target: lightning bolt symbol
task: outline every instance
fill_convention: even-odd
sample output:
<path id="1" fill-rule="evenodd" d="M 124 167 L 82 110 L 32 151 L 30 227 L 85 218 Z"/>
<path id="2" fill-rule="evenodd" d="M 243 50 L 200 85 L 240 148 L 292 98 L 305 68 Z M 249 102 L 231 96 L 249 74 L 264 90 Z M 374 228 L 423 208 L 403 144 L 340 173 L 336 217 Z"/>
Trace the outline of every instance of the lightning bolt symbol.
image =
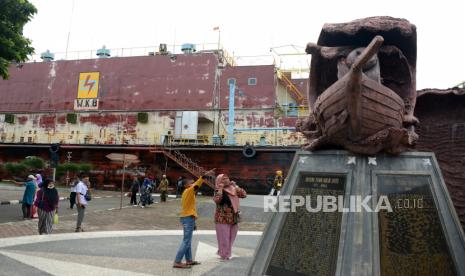
<path id="1" fill-rule="evenodd" d="M 91 76 L 89 75 L 87 75 L 87 77 L 83 86 L 85 87 L 89 87 L 88 94 L 90 94 L 93 87 L 95 83 L 94 81 L 89 82 Z"/>

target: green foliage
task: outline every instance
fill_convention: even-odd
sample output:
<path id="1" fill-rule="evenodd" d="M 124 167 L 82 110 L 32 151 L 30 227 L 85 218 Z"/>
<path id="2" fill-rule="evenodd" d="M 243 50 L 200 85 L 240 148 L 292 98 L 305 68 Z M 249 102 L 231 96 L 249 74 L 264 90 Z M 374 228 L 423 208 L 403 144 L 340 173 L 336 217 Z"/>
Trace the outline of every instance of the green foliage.
<path id="1" fill-rule="evenodd" d="M 6 173 L 5 166 L 2 164 L 0 164 L 0 181 L 4 178 Z"/>
<path id="2" fill-rule="evenodd" d="M 57 176 L 60 177 L 66 174 L 66 172 L 69 172 L 71 174 L 76 174 L 79 170 L 79 164 L 73 163 L 62 163 L 64 164 L 59 164 L 56 169 L 57 169 L 56 172 Z"/>
<path id="3" fill-rule="evenodd" d="M 144 112 L 140 112 L 138 113 L 137 114 L 137 120 L 139 123 L 143 123 L 144 124 L 148 123 L 148 113 Z"/>
<path id="4" fill-rule="evenodd" d="M 68 113 L 66 117 L 67 122 L 71 124 L 76 124 L 77 122 L 77 114 L 75 113 Z"/>
<path id="5" fill-rule="evenodd" d="M 59 164 L 57 167 L 57 175 L 59 176 L 63 176 L 67 171 L 71 173 L 72 174 L 74 174 L 82 172 L 88 173 L 92 168 L 92 165 L 88 163 L 62 163 L 64 164 Z"/>
<path id="6" fill-rule="evenodd" d="M 13 177 L 24 177 L 28 174 L 29 174 L 31 170 L 44 169 L 45 167 L 45 161 L 41 158 L 33 156 L 30 156 L 32 157 L 27 158 L 21 162 L 17 163 L 9 162 L 4 165 L 4 169 L 7 175 L 9 175 Z"/>
<path id="7" fill-rule="evenodd" d="M 13 114 L 5 114 L 5 122 L 11 124 L 15 123 L 14 122 L 15 117 L 14 116 Z"/>
<path id="8" fill-rule="evenodd" d="M 37 12 L 36 8 L 26 0 L 1 0 L 0 17 L 0 75 L 3 79 L 7 79 L 9 75 L 8 72 L 8 67 L 11 62 L 23 62 L 27 60 L 27 56 L 34 53 L 34 49 L 30 46 L 31 41 L 23 36 L 23 28 L 26 23 L 31 20 L 32 16 Z"/>
<path id="9" fill-rule="evenodd" d="M 79 164 L 79 170 L 82 172 L 89 173 L 92 168 L 92 165 L 88 163 L 83 163 Z"/>
<path id="10" fill-rule="evenodd" d="M 8 174 L 14 176 L 24 176 L 27 174 L 28 168 L 27 166 L 21 163 L 12 163 L 10 162 L 5 164 L 5 169 Z"/>
<path id="11" fill-rule="evenodd" d="M 31 169 L 41 169 L 45 168 L 45 162 L 42 158 L 33 156 L 27 158 L 23 161 L 20 163 Z"/>

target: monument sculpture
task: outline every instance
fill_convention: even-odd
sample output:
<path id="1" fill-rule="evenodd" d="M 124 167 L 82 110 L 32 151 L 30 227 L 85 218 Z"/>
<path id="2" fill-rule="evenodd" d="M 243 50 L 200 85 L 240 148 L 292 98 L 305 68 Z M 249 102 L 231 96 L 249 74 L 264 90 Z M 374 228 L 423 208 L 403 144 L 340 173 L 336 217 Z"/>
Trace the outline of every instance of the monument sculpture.
<path id="1" fill-rule="evenodd" d="M 406 20 L 389 17 L 372 17 L 345 23 L 324 25 L 317 44 L 309 43 L 306 50 L 312 57 L 308 98 L 311 115 L 297 124 L 297 129 L 305 134 L 309 141 L 302 151 L 296 153 L 278 201 L 273 205 L 278 209 L 294 204 L 292 212 L 275 212 L 265 230 L 249 271 L 249 275 L 380 275 L 384 276 L 413 275 L 465 275 L 465 237 L 434 154 L 430 152 L 415 152 L 411 150 L 418 138 L 414 127 L 419 123 L 413 114 L 416 100 L 416 27 Z M 318 209 L 318 200 L 323 196 L 338 204 L 332 211 Z M 382 197 L 390 208 L 376 210 Z M 362 200 L 366 203 L 367 210 L 352 207 Z M 297 206 L 296 196 L 309 201 Z"/>
<path id="2" fill-rule="evenodd" d="M 353 152 L 372 155 L 382 151 L 395 154 L 402 152 L 414 145 L 418 137 L 413 127 L 419 122 L 413 115 L 416 96 L 415 74 L 416 70 L 416 28 L 406 20 L 387 17 L 373 17 L 341 24 L 325 24 L 317 44 L 311 43 L 307 45 L 306 52 L 312 55 L 309 92 L 308 96 L 311 113 L 309 117 L 299 122 L 296 128 L 307 136 L 310 143 L 303 148 L 310 150 L 339 146 Z"/>

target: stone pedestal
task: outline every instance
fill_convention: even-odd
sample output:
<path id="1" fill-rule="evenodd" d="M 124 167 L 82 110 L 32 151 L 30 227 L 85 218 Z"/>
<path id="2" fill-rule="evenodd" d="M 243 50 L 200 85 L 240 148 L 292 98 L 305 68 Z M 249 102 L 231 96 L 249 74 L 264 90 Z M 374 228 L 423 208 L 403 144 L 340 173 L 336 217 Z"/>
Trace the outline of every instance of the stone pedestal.
<path id="1" fill-rule="evenodd" d="M 294 195 L 306 196 L 306 205 L 294 204 L 295 212 L 279 212 L 275 213 L 266 228 L 249 271 L 249 275 L 432 275 L 465 275 L 465 241 L 463 232 L 442 177 L 438 164 L 433 153 L 414 152 L 404 153 L 398 156 L 380 155 L 373 157 L 354 155 L 345 151 L 323 151 L 311 152 L 301 151 L 296 154 L 278 202 L 274 207 L 286 209 L 290 200 L 285 196 Z M 325 204 L 332 200 L 329 196 L 338 199 L 336 211 L 324 212 Z M 318 212 L 318 196 L 322 205 Z"/>

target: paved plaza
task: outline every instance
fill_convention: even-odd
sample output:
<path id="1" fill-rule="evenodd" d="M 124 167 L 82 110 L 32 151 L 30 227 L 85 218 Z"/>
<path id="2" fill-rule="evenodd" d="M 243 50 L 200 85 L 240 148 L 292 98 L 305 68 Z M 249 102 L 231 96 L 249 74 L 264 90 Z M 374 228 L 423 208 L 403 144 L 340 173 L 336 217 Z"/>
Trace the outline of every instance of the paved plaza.
<path id="1" fill-rule="evenodd" d="M 160 203 L 158 195 L 154 197 L 155 203 L 144 209 L 129 205 L 129 198 L 124 198 L 123 208 L 119 210 L 119 199 L 116 192 L 93 199 L 87 210 L 83 226 L 86 232 L 82 233 L 74 233 L 76 218 L 75 210 L 68 209 L 67 200 L 60 201 L 60 222 L 54 226 L 53 235 L 41 236 L 37 235 L 37 220 L 21 220 L 20 204 L 1 205 L 0 242 L 0 275 L 83 275 L 82 270 L 87 275 L 244 275 L 253 258 L 254 251 L 261 237 L 262 232 L 271 214 L 263 212 L 263 197 L 251 195 L 240 202 L 243 221 L 240 225 L 240 230 L 234 246 L 232 260 L 222 263 L 216 254 L 217 244 L 214 228 L 213 215 L 215 207 L 211 197 L 201 196 L 197 197 L 199 218 L 197 221 L 198 229 L 194 234 L 192 247 L 194 258 L 203 264 L 184 270 L 172 269 L 172 263 L 182 238 L 182 229 L 179 222 L 180 199 L 170 197 L 166 203 Z"/>
<path id="2" fill-rule="evenodd" d="M 229 261 L 221 262 L 216 254 L 216 241 L 215 230 L 202 230 L 195 233 L 192 246 L 194 257 L 203 264 L 187 269 L 172 269 L 172 263 L 182 236 L 182 230 L 152 230 L 150 231 L 117 231 L 59 234 L 47 236 L 29 236 L 4 239 L 0 240 L 0 275 L 163 275 L 244 275 L 252 260 L 255 248 L 262 233 L 255 231 L 243 231 L 239 233 L 233 250 L 233 258 Z"/>

